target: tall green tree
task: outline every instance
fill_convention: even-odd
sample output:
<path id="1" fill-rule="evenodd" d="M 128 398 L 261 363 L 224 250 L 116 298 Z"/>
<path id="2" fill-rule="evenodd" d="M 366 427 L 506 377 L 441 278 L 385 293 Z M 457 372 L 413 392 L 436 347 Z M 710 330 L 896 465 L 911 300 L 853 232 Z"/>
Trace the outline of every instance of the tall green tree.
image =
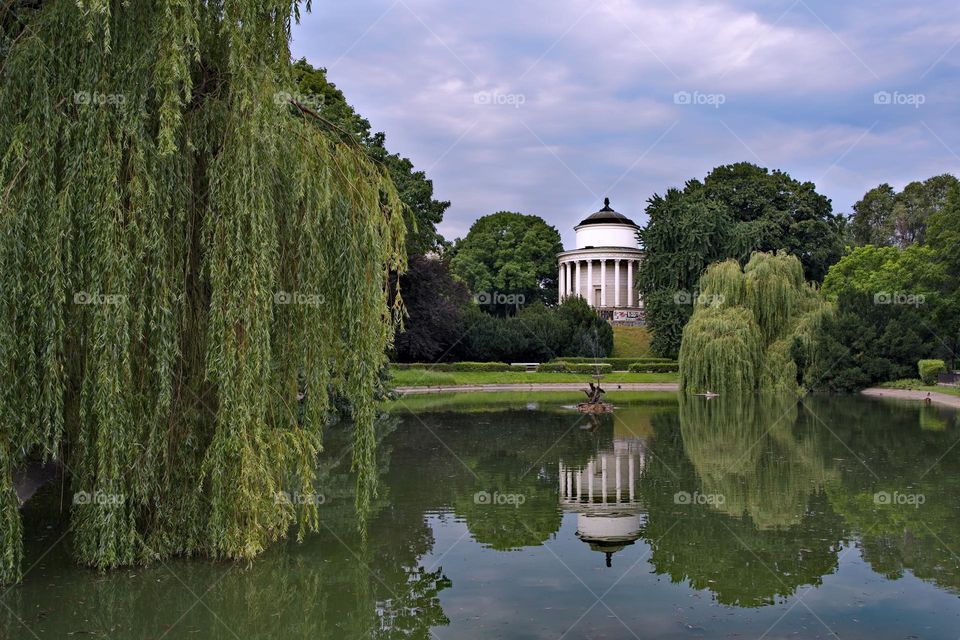
<path id="1" fill-rule="evenodd" d="M 923 181 L 910 182 L 899 194 L 886 182 L 868 191 L 861 200 L 854 204 L 849 226 L 850 240 L 856 245 L 861 246 L 869 244 L 884 246 L 892 245 L 903 248 L 915 243 L 925 243 L 929 220 L 945 207 L 950 191 L 958 186 L 958 180 L 950 174 L 942 174 Z"/>
<path id="2" fill-rule="evenodd" d="M 869 244 L 876 245 L 885 245 L 890 243 L 894 235 L 894 207 L 896 200 L 896 191 L 888 184 L 884 183 L 868 191 L 863 198 L 853 205 L 853 212 L 848 228 L 850 239 L 853 244 L 860 246 Z"/>
<path id="3" fill-rule="evenodd" d="M 283 95 L 293 83 L 288 37 L 300 3 L 288 0 L 129 2 L 102 0 L 54 0 L 14 5 L 17 20 L 3 19 L 5 55 L 0 71 L 0 449 L 0 580 L 16 579 L 20 550 L 19 516 L 11 482 L 11 470 L 28 457 L 61 459 L 76 497 L 69 516 L 78 560 L 102 569 L 176 554 L 251 559 L 299 521 L 302 531 L 318 527 L 316 505 L 278 501 L 278 491 L 313 494 L 316 460 L 330 407 L 327 390 L 352 398 L 355 413 L 354 467 L 358 474 L 357 507 L 366 513 L 374 492 L 374 395 L 396 319 L 387 303 L 388 272 L 405 268 L 403 206 L 390 176 L 357 145 L 346 143 Z"/>
<path id="4" fill-rule="evenodd" d="M 504 296 L 523 296 L 515 299 L 527 304 L 539 301 L 549 304 L 556 303 L 558 296 L 557 279 L 558 275 L 557 254 L 563 250 L 560 233 L 538 216 L 502 211 L 478 219 L 471 227 L 466 237 L 457 241 L 452 249 L 451 268 L 453 274 L 465 282 L 473 293 L 482 296 L 485 309 L 505 313 L 517 308 L 515 303 L 498 301 L 496 294 Z"/>
<path id="5" fill-rule="evenodd" d="M 406 314 L 403 331 L 398 333 L 395 342 L 395 360 L 402 362 L 433 362 L 455 356 L 454 349 L 466 331 L 465 318 L 466 308 L 471 301 L 469 292 L 463 283 L 453 278 L 446 261 L 435 257 L 411 256 L 408 271 L 399 278 Z"/>
<path id="6" fill-rule="evenodd" d="M 664 196 L 654 195 L 647 208 L 648 223 L 638 234 L 647 255 L 638 273 L 638 289 L 645 302 L 648 321 L 654 333 L 652 347 L 658 354 L 673 357 L 678 353 L 683 326 L 690 317 L 697 283 L 708 264 L 730 258 L 745 265 L 753 251 L 785 251 L 797 257 L 802 265 L 805 279 L 819 282 L 842 254 L 841 218 L 833 213 L 829 199 L 816 192 L 814 183 L 797 181 L 784 172 L 765 169 L 749 163 L 740 163 L 715 168 L 703 181 L 690 180 L 683 189 L 669 189 Z"/>
<path id="7" fill-rule="evenodd" d="M 304 58 L 294 62 L 293 71 L 296 82 L 296 92 L 291 96 L 300 100 L 334 126 L 336 131 L 344 138 L 356 140 L 364 146 L 371 157 L 385 166 L 391 179 L 396 186 L 401 200 L 407 208 L 407 233 L 406 237 L 407 255 L 412 256 L 423 255 L 440 250 L 444 241 L 436 229 L 451 202 L 433 199 L 434 184 L 423 171 L 416 170 L 411 160 L 396 153 L 390 153 L 386 146 L 386 135 L 382 132 L 373 132 L 370 122 L 359 114 L 348 102 L 342 91 L 328 80 L 326 69 L 313 67 Z"/>

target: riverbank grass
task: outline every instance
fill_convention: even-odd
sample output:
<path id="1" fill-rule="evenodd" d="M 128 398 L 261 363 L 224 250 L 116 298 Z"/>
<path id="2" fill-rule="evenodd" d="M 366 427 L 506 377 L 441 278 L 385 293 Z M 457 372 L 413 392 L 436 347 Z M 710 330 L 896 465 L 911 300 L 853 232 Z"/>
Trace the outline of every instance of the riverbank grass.
<path id="1" fill-rule="evenodd" d="M 426 369 L 410 369 L 408 370 L 393 370 L 391 384 L 396 387 L 509 384 L 570 383 L 581 383 L 585 385 L 594 379 L 585 374 L 556 373 L 519 371 L 497 372 L 443 372 Z M 601 384 L 634 383 L 666 383 L 677 382 L 678 373 L 640 373 L 617 372 L 603 375 Z"/>

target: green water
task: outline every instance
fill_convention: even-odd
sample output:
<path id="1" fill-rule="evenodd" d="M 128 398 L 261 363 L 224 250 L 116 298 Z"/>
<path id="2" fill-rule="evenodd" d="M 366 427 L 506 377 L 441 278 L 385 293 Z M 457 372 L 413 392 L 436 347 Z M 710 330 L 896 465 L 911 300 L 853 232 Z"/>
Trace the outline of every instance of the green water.
<path id="1" fill-rule="evenodd" d="M 346 429 L 331 429 L 322 462 L 322 532 L 272 549 L 251 566 L 183 560 L 102 575 L 71 563 L 69 532 L 62 527 L 60 486 L 49 486 L 24 509 L 28 571 L 23 583 L 4 592 L 0 601 L 0 638 L 458 638 L 913 638 L 959 638 L 960 622 L 960 420 L 946 409 L 857 398 L 808 398 L 799 404 L 768 400 L 731 402 L 613 393 L 618 412 L 592 421 L 566 408 L 577 396 L 538 394 L 411 398 L 396 405 L 381 426 L 380 493 L 365 545 L 356 533 Z"/>

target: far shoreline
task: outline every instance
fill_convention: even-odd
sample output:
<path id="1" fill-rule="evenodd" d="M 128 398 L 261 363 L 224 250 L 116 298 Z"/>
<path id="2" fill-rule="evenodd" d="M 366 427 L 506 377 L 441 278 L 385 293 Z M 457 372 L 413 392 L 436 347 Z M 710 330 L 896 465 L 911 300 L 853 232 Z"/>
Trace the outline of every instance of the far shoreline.
<path id="1" fill-rule="evenodd" d="M 960 397 L 934 391 L 897 389 L 876 387 L 870 387 L 860 392 L 864 395 L 871 397 L 923 401 L 929 396 L 931 403 L 956 409 L 960 409 Z"/>
<path id="2" fill-rule="evenodd" d="M 456 385 L 414 386 L 397 387 L 393 391 L 401 396 L 421 394 L 442 393 L 525 391 L 582 391 L 586 384 L 582 382 L 573 382 L 569 383 L 521 383 L 499 384 Z M 604 383 L 605 390 L 609 392 L 616 391 L 640 391 L 663 392 L 679 392 L 679 384 L 674 382 L 618 383 Z"/>

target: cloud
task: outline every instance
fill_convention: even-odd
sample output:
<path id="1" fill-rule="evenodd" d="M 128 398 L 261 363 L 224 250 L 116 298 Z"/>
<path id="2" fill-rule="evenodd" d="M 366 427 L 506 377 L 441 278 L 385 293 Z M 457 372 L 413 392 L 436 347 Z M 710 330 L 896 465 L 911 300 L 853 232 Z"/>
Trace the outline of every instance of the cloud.
<path id="1" fill-rule="evenodd" d="M 825 0 L 727 1 L 534 0 L 455 4 L 438 0 L 357 1 L 350 3 L 322 3 L 294 29 L 293 53 L 329 70 L 330 77 L 377 130 L 386 131 L 388 148 L 408 156 L 434 180 L 437 196 L 453 202 L 440 231 L 449 237 L 462 236 L 476 217 L 504 208 L 542 215 L 572 242 L 572 226 L 610 195 L 618 209 L 639 220 L 647 199 L 723 163 L 746 160 L 786 170 L 799 179 L 814 180 L 841 212 L 878 182 L 900 183 L 959 168 L 960 135 L 952 123 L 960 95 L 951 78 L 960 61 L 960 9 L 953 3 L 935 0 L 920 5 L 881 0 L 836 3 Z M 876 91 L 925 96 L 922 107 L 875 104 Z M 679 91 L 690 95 L 688 102 L 674 98 Z"/>

